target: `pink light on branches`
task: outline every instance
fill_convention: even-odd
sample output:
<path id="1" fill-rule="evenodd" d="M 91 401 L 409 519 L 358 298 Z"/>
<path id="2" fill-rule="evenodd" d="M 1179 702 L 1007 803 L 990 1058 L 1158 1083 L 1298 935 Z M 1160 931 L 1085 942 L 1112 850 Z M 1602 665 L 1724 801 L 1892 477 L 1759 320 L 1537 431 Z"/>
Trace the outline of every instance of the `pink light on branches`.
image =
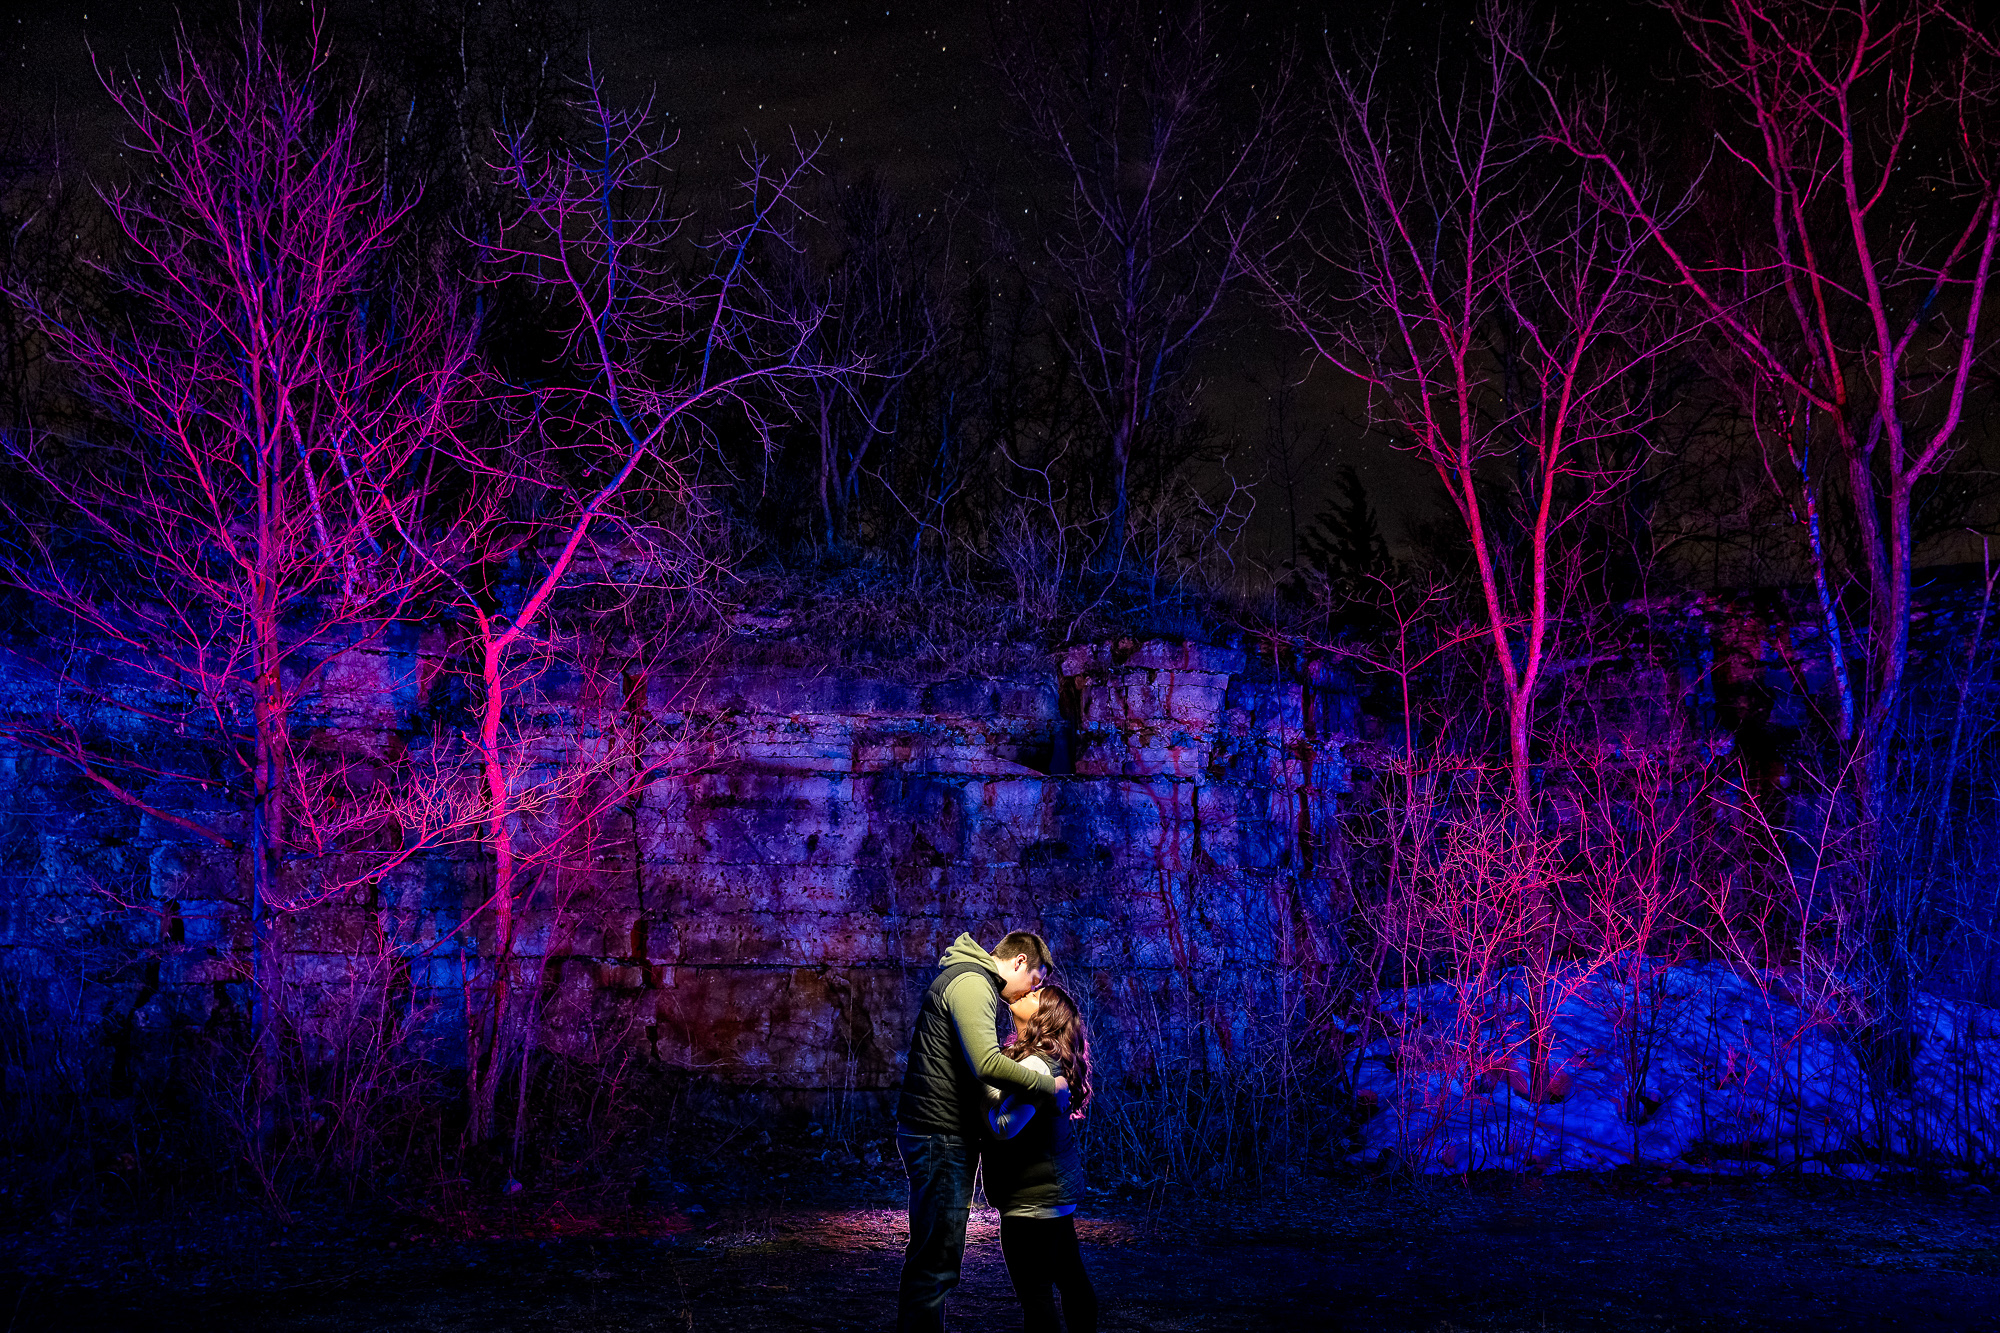
<path id="1" fill-rule="evenodd" d="M 1649 240 L 1643 228 L 1596 205 L 1561 159 L 1540 146 L 1531 88 L 1517 56 L 1530 39 L 1525 20 L 1497 4 L 1484 10 L 1473 51 L 1458 68 L 1440 64 L 1409 97 L 1393 78 L 1380 51 L 1356 65 L 1336 64 L 1325 85 L 1324 126 L 1344 178 L 1333 192 L 1328 229 L 1307 241 L 1297 267 L 1262 274 L 1288 323 L 1328 362 L 1366 386 L 1374 427 L 1431 464 L 1464 525 L 1505 712 L 1512 804 L 1521 819 L 1528 815 L 1534 709 L 1553 662 L 1564 594 L 1582 572 L 1561 558 L 1559 534 L 1613 499 L 1647 454 L 1646 434 L 1664 410 L 1649 389 L 1655 371 L 1686 335 L 1646 270 Z M 1519 477 L 1510 516 L 1492 483 L 1505 469 Z M 1501 533 L 1510 520 L 1524 532 L 1517 555 Z M 1579 113 L 1603 120 L 1601 105 Z"/>
<path id="2" fill-rule="evenodd" d="M 103 76 L 128 125 L 137 178 L 102 195 L 119 247 L 101 271 L 116 299 L 109 311 L 16 293 L 97 417 L 80 440 L 29 431 L 11 452 L 23 482 L 4 510 L 17 539 L 3 561 L 6 578 L 43 608 L 49 633 L 32 651 L 58 699 L 45 718 L 9 728 L 10 739 L 63 763 L 115 799 L 230 856 L 249 902 L 261 1077 L 275 1062 L 269 1009 L 283 983 L 274 941 L 280 917 L 379 878 L 447 836 L 462 820 L 447 794 L 390 780 L 382 758 L 342 754 L 311 725 L 335 706 L 325 687 L 419 605 L 436 583 L 435 551 L 461 551 L 483 516 L 442 496 L 435 451 L 461 428 L 478 388 L 469 328 L 452 282 L 397 283 L 389 261 L 409 204 L 386 197 L 363 163 L 352 105 L 323 95 L 324 50 L 286 57 L 246 24 L 237 51 L 199 53 L 184 34 L 160 72 Z M 425 560 L 402 536 L 424 532 Z"/>
<path id="3" fill-rule="evenodd" d="M 1747 374 L 1743 393 L 1770 455 L 1782 449 L 1789 471 L 1780 484 L 1801 514 L 1831 644 L 1844 639 L 1828 581 L 1855 580 L 1867 596 L 1866 678 L 1858 692 L 1842 654 L 1832 664 L 1844 740 L 1853 726 L 1862 794 L 1877 811 L 1908 661 L 1916 487 L 1947 464 L 1957 447 L 1981 353 L 1988 292 L 2000 246 L 2000 144 L 1992 119 L 2000 103 L 2000 47 L 1963 7 L 1940 0 L 1891 5 L 1869 0 L 1732 0 L 1713 12 L 1672 4 L 1703 77 L 1731 115 L 1716 133 L 1714 175 L 1731 192 L 1729 225 L 1707 232 L 1686 228 L 1652 199 L 1625 153 L 1552 99 L 1551 137 L 1591 165 L 1591 199 L 1644 230 L 1688 296 L 1728 339 Z M 1828 551 L 1819 516 L 1828 487 L 1843 487 L 1858 533 L 1850 551 Z M 1810 461 L 1819 440 L 1833 465 L 1816 469 Z"/>
<path id="4" fill-rule="evenodd" d="M 546 379 L 509 394 L 517 429 L 505 441 L 462 450 L 462 470 L 515 501 L 485 539 L 494 556 L 518 557 L 523 576 L 508 589 L 489 587 L 435 560 L 453 608 L 469 628 L 467 673 L 477 690 L 477 733 L 468 738 L 480 776 L 482 837 L 491 858 L 493 954 L 480 1018 L 469 1017 L 474 1139 L 491 1133 L 497 1085 L 512 1037 L 512 976 L 520 913 L 535 885 L 577 833 L 677 759 L 675 747 L 651 748 L 642 728 L 624 738 L 624 750 L 552 780 L 536 777 L 535 738 L 519 730 L 512 707 L 552 660 L 574 649 L 552 623 L 563 594 L 587 590 L 600 601 L 627 602 L 647 589 L 701 597 L 724 571 L 704 543 L 707 516 L 700 474 L 704 451 L 721 430 L 743 430 L 768 443 L 795 415 L 799 391 L 815 381 L 867 372 L 866 362 L 821 360 L 818 306 L 783 300 L 766 285 L 764 251 L 788 249 L 801 186 L 813 175 L 812 151 L 801 149 L 785 165 L 751 150 L 734 217 L 711 235 L 697 235 L 669 203 L 672 143 L 644 112 L 614 108 L 594 73 L 585 83 L 558 145 L 543 148 L 526 127 L 499 142 L 495 170 L 511 205 L 485 253 L 489 280 L 524 291 L 561 340 L 562 352 Z M 601 551 L 640 551 L 638 583 L 609 583 Z M 565 830 L 538 829 L 527 816 L 553 803 L 575 813 Z"/>

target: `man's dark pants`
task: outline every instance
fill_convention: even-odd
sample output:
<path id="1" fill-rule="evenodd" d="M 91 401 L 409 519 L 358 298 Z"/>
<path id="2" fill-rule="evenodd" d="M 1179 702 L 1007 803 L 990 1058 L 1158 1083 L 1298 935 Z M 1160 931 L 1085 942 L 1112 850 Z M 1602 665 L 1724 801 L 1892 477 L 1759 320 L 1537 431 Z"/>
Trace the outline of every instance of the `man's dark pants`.
<path id="1" fill-rule="evenodd" d="M 944 1299 L 959 1281 L 979 1150 L 977 1142 L 960 1135 L 910 1132 L 898 1128 L 897 1141 L 910 1183 L 909 1241 L 899 1289 L 898 1333 L 935 1333 L 943 1328 Z"/>

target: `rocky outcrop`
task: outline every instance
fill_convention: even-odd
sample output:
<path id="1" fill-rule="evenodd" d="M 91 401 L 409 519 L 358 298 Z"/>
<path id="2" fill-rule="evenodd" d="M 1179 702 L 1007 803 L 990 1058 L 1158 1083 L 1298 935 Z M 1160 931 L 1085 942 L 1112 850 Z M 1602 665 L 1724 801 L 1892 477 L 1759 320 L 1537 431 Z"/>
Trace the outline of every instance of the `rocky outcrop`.
<path id="1" fill-rule="evenodd" d="M 697 759 L 664 768 L 610 817 L 585 866 L 531 900 L 515 964 L 549 1046 L 591 1059 L 621 1051 L 734 1082 L 796 1088 L 881 1089 L 895 1084 L 915 1003 L 939 953 L 962 930 L 990 942 L 1009 927 L 1038 929 L 1051 940 L 1064 980 L 1122 1013 L 1196 974 L 1242 991 L 1302 948 L 1308 920 L 1327 920 L 1315 867 L 1334 833 L 1330 801 L 1344 787 L 1352 708 L 1327 708 L 1338 687 L 1286 677 L 1235 649 L 1152 641 L 1078 648 L 1049 676 L 911 685 L 850 673 L 772 669 L 650 680 L 629 704 L 700 729 Z M 246 930 L 229 865 L 158 824 L 93 799 L 55 764 L 19 752 L 10 755 L 15 859 L 4 883 L 4 944 L 17 974 L 33 973 L 81 942 L 149 960 L 159 980 L 134 1017 L 143 1028 L 238 1003 Z M 437 858 L 386 883 L 367 901 L 328 903 L 287 921 L 287 970 L 304 995 L 337 1008 L 344 987 L 388 967 L 446 1044 L 463 1028 L 464 978 L 490 965 L 483 917 L 461 930 L 487 879 L 476 860 Z M 326 713 L 360 752 L 380 752 L 424 671 L 415 652 L 347 664 Z M 558 759 L 571 725 L 557 689 L 538 706 Z"/>

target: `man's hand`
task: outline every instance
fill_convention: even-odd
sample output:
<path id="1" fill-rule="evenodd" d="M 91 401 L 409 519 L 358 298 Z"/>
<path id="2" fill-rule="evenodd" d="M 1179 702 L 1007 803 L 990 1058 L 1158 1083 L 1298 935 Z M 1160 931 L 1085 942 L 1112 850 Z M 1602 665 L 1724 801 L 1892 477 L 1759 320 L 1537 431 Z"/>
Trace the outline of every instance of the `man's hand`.
<path id="1" fill-rule="evenodd" d="M 1055 1087 L 1054 1096 L 1059 1113 L 1067 1113 L 1070 1103 L 1070 1087 L 1066 1078 L 1060 1076 L 1055 1079 Z"/>

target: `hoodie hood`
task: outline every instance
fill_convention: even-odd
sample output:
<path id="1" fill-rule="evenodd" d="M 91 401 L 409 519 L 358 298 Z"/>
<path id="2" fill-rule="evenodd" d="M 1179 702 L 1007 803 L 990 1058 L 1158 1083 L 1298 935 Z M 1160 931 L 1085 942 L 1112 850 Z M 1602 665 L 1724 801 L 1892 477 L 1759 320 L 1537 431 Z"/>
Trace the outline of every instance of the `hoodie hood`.
<path id="1" fill-rule="evenodd" d="M 1004 974 L 997 960 L 968 933 L 961 933 L 939 960 L 939 967 L 943 969 L 968 964 L 977 964 L 1004 980 Z"/>

